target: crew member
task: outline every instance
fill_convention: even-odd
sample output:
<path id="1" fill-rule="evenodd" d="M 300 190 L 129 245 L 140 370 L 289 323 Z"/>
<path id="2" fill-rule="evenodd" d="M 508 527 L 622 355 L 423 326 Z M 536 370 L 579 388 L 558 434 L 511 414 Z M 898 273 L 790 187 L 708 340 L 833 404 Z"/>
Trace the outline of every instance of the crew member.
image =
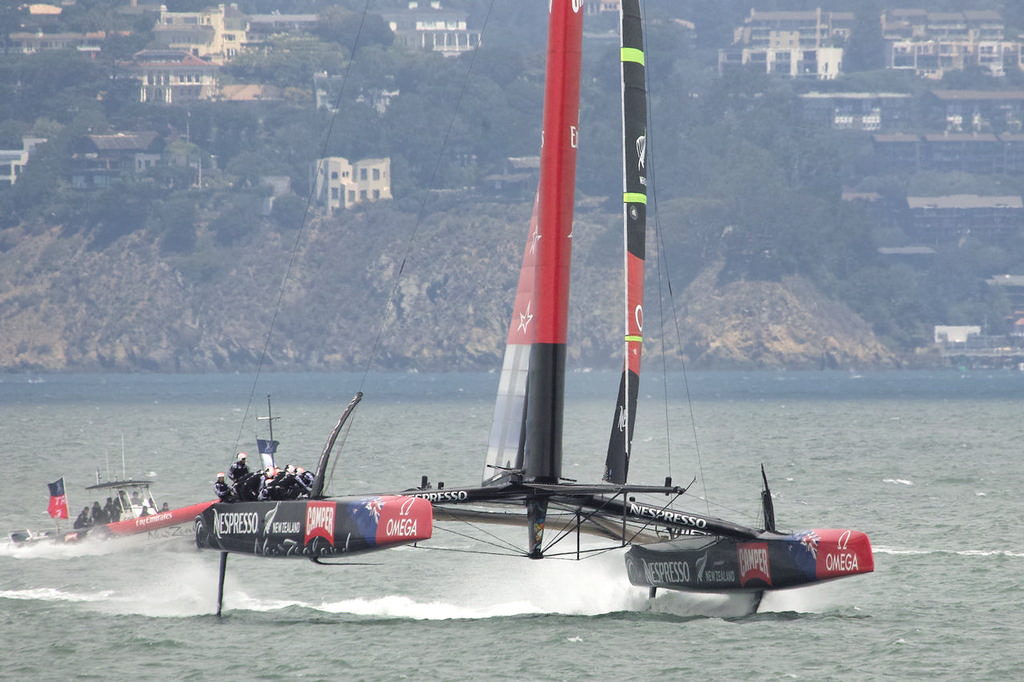
<path id="1" fill-rule="evenodd" d="M 238 454 L 236 461 L 230 466 L 228 473 L 231 479 L 236 485 L 243 479 L 249 475 L 249 471 L 246 460 L 246 453 L 243 452 Z"/>
<path id="2" fill-rule="evenodd" d="M 91 520 L 93 525 L 101 525 L 107 523 L 107 519 L 98 501 L 95 501 L 91 511 Z"/>
<path id="3" fill-rule="evenodd" d="M 79 529 L 88 528 L 91 524 L 89 507 L 85 506 L 73 524 L 75 529 Z"/>
<path id="4" fill-rule="evenodd" d="M 221 502 L 235 502 L 235 495 L 230 485 L 227 484 L 225 480 L 225 476 L 223 472 L 218 472 L 216 480 L 214 484 L 216 494 Z"/>

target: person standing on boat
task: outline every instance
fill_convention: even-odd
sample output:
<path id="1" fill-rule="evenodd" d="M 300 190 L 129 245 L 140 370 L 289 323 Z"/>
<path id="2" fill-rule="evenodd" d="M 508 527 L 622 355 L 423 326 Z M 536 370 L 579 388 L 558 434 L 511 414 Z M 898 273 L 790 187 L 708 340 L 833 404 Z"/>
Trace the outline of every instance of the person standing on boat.
<path id="1" fill-rule="evenodd" d="M 94 501 L 91 512 L 91 521 L 93 525 L 102 525 L 107 523 L 107 519 L 98 501 Z"/>
<path id="2" fill-rule="evenodd" d="M 229 468 L 228 473 L 233 483 L 237 485 L 250 474 L 246 461 L 247 455 L 243 452 L 238 454 L 236 461 Z"/>
<path id="3" fill-rule="evenodd" d="M 214 484 L 216 494 L 221 502 L 235 502 L 235 495 L 233 489 L 225 482 L 225 476 L 223 472 L 218 472 L 216 480 Z"/>

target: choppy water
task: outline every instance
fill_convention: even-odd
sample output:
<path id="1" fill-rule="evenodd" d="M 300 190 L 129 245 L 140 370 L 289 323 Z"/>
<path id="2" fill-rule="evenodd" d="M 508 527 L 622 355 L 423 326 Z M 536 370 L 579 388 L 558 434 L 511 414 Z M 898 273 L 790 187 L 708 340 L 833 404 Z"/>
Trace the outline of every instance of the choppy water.
<path id="1" fill-rule="evenodd" d="M 691 374 L 695 438 L 684 401 L 670 398 L 671 463 L 667 459 L 660 385 L 648 380 L 643 389 L 657 397 L 642 415 L 631 480 L 660 483 L 669 467 L 678 484 L 704 474 L 692 490 L 716 504 L 694 498 L 688 506 L 742 522 L 756 522 L 761 461 L 772 480 L 779 527 L 846 526 L 868 531 L 876 551 L 876 573 L 812 588 L 768 595 L 758 615 L 733 618 L 740 606 L 729 601 L 661 593 L 653 603 L 627 582 L 618 552 L 579 562 L 544 561 L 440 551 L 481 547 L 439 528 L 425 548 L 406 548 L 370 555 L 359 566 L 319 567 L 306 562 L 230 557 L 223 619 L 214 617 L 218 555 L 194 551 L 185 540 L 155 546 L 132 540 L 66 547 L 0 548 L 0 679 L 271 680 L 489 679 L 510 680 L 687 679 L 1019 679 L 1024 657 L 1024 468 L 1021 457 L 1024 374 L 882 373 L 860 375 L 825 373 Z M 496 378 L 492 375 L 380 375 L 361 383 L 351 375 L 265 375 L 254 392 L 248 376 L 6 376 L 0 379 L 0 435 L 5 473 L 0 496 L 0 530 L 47 527 L 45 483 L 64 475 L 72 510 L 91 503 L 82 488 L 94 482 L 96 469 L 120 471 L 122 434 L 129 476 L 152 476 L 158 500 L 180 505 L 210 498 L 212 477 L 226 466 L 236 445 L 252 450 L 255 413 L 245 405 L 253 392 L 256 412 L 265 417 L 265 393 L 273 393 L 283 460 L 312 465 L 336 417 L 357 387 L 368 393 L 338 462 L 332 493 L 392 490 L 417 485 L 422 474 L 457 485 L 479 480 Z M 594 482 L 600 473 L 616 377 L 598 372 L 570 376 L 565 475 Z"/>

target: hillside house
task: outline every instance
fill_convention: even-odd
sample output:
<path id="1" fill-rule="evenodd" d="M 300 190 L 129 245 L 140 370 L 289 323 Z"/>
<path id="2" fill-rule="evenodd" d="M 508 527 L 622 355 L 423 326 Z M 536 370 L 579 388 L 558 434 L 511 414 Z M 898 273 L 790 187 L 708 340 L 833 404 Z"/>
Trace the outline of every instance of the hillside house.
<path id="1" fill-rule="evenodd" d="M 453 56 L 476 49 L 480 44 L 480 31 L 469 29 L 467 23 L 468 13 L 460 10 L 444 10 L 438 0 L 420 2 L 412 0 L 404 11 L 382 13 L 382 17 L 395 35 L 395 44 L 412 49 L 438 52 L 445 56 Z"/>
<path id="2" fill-rule="evenodd" d="M 734 40 L 731 48 L 719 50 L 719 71 L 739 65 L 763 68 L 767 74 L 793 78 L 834 79 L 842 72 L 843 47 L 852 29 L 854 18 L 853 13 L 824 11 L 819 8 L 811 11 L 760 11 L 752 9 L 744 24 L 734 30 Z"/>
<path id="3" fill-rule="evenodd" d="M 312 170 L 315 201 L 323 207 L 326 213 L 330 214 L 337 210 L 346 209 L 360 203 L 391 199 L 390 172 L 390 158 L 365 159 L 357 162 L 349 162 L 345 157 L 326 157 L 318 160 Z"/>
<path id="4" fill-rule="evenodd" d="M 962 194 L 931 197 L 907 197 L 910 216 L 909 232 L 918 243 L 935 245 L 945 243 L 954 243 L 963 238 L 972 237 L 989 244 L 997 244 L 1020 235 L 1024 221 L 1024 204 L 1020 196 L 983 196 Z"/>
<path id="5" fill-rule="evenodd" d="M 182 50 L 196 58 L 203 58 L 215 63 L 221 63 L 235 56 L 246 45 L 248 20 L 235 4 L 220 4 L 195 12 L 170 12 L 165 5 L 161 5 L 159 19 L 153 29 L 154 40 L 161 48 Z"/>
<path id="6" fill-rule="evenodd" d="M 118 63 L 122 77 L 134 78 L 140 82 L 140 102 L 164 104 L 178 104 L 213 99 L 217 94 L 217 75 L 220 67 L 181 50 L 144 50 L 135 54 L 132 61 Z"/>
<path id="7" fill-rule="evenodd" d="M 86 135 L 75 140 L 72 146 L 70 181 L 73 188 L 80 189 L 106 188 L 129 177 L 143 174 L 149 169 L 160 164 L 165 144 L 163 138 L 155 132 L 138 132 L 107 135 Z"/>
<path id="8" fill-rule="evenodd" d="M 46 142 L 44 138 L 22 137 L 22 149 L 8 150 L 0 150 L 0 189 L 14 185 L 28 161 L 35 146 Z"/>

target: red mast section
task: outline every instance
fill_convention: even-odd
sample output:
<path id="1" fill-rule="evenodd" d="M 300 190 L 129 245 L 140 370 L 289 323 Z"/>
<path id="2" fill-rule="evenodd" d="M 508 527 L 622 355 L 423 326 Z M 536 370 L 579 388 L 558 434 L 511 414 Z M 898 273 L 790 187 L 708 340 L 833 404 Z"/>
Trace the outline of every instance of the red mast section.
<path id="1" fill-rule="evenodd" d="M 579 105 L 583 12 L 583 0 L 551 0 L 550 12 L 540 177 L 534 296 L 535 306 L 533 321 L 535 325 L 527 390 L 526 428 L 524 473 L 527 480 L 555 482 L 561 475 L 562 430 L 571 248 L 576 163 L 579 138 Z"/>

